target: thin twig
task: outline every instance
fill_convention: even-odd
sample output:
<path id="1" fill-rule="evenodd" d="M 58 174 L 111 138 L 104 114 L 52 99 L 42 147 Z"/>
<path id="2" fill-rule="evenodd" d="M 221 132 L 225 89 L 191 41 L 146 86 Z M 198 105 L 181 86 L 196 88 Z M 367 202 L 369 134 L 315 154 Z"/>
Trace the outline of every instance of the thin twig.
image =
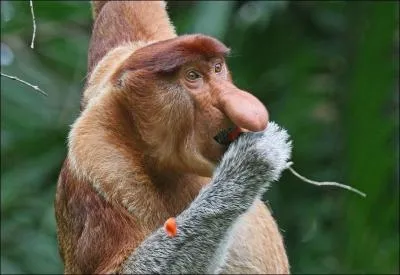
<path id="1" fill-rule="evenodd" d="M 315 185 L 320 186 L 335 186 L 349 190 L 358 194 L 362 196 L 362 197 L 366 197 L 366 194 L 350 186 L 343 184 L 335 182 L 320 182 L 311 180 L 301 175 L 292 168 L 293 162 L 289 162 L 287 168 L 288 169 L 297 177 L 305 182 Z"/>
<path id="2" fill-rule="evenodd" d="M 1 73 L 1 76 L 3 76 L 10 79 L 15 80 L 24 84 L 34 89 L 40 93 L 45 96 L 48 96 L 48 94 L 42 90 L 37 86 L 30 83 L 19 78 L 15 76 L 11 76 L 3 73 Z"/>
<path id="3" fill-rule="evenodd" d="M 33 30 L 32 39 L 30 47 L 33 49 L 34 47 L 34 43 L 36 32 L 36 23 L 33 7 L 33 2 L 34 1 L 30 0 L 30 6 L 32 18 L 33 24 Z"/>

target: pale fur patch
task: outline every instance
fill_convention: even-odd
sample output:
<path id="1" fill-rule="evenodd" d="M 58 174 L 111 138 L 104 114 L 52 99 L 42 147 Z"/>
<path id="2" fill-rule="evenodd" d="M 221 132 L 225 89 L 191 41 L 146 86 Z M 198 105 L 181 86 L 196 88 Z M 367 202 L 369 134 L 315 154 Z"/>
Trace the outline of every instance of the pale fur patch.
<path id="1" fill-rule="evenodd" d="M 118 178 L 122 176 L 117 173 L 107 173 L 107 171 L 119 171 L 119 167 L 112 167 L 116 165 L 128 166 L 123 157 L 117 152 L 113 154 L 101 154 L 102 151 L 113 151 L 113 149 L 107 150 L 103 150 L 106 148 L 92 148 L 92 150 L 98 150 L 99 154 L 103 156 L 102 163 L 108 167 L 96 169 L 101 174 L 93 173 L 91 167 L 95 166 L 92 160 L 85 154 L 88 152 L 82 152 L 77 149 L 81 140 L 80 132 L 85 124 L 91 124 L 87 121 L 90 112 L 101 104 L 103 98 L 109 93 L 113 92 L 113 87 L 111 86 L 110 79 L 115 70 L 133 53 L 138 49 L 154 42 L 152 41 L 148 42 L 140 41 L 123 44 L 115 48 L 109 52 L 104 57 L 97 65 L 94 69 L 89 79 L 89 83 L 88 87 L 84 92 L 83 97 L 86 107 L 71 127 L 68 138 L 68 155 L 72 170 L 74 170 L 77 177 L 82 180 L 88 180 L 104 198 L 109 199 L 109 194 L 104 193 L 101 186 L 105 178 L 112 181 L 112 178 Z M 121 191 L 126 186 L 126 182 L 120 182 L 116 191 Z M 104 135 L 101 129 L 96 129 L 99 139 Z M 123 201 L 128 204 L 127 200 Z"/>
<path id="2" fill-rule="evenodd" d="M 167 5 L 166 1 L 160 1 L 160 6 L 165 9 L 167 8 Z"/>
<path id="3" fill-rule="evenodd" d="M 88 88 L 84 91 L 83 96 L 83 100 L 88 104 L 92 99 L 97 97 L 106 92 L 111 90 L 107 89 L 110 83 L 110 79 L 112 75 L 122 63 L 138 49 L 153 43 L 156 41 L 137 41 L 135 42 L 129 42 L 115 48 L 109 51 L 101 60 L 96 66 L 93 70 L 90 76 L 88 83 Z"/>

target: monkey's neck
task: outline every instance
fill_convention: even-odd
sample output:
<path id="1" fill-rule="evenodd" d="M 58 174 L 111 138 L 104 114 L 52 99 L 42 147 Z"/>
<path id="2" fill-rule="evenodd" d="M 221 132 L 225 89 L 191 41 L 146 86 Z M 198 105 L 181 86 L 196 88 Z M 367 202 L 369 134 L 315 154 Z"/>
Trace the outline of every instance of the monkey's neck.
<path id="1" fill-rule="evenodd" d="M 131 115 L 126 112 L 127 108 L 121 108 L 119 100 L 115 93 L 109 92 L 89 104 L 74 124 L 69 137 L 69 160 L 76 174 L 90 184 L 107 200 L 121 204 L 126 208 L 143 223 L 148 224 L 149 227 L 159 226 L 166 218 L 176 215 L 186 208 L 197 195 L 202 186 L 208 182 L 210 178 L 205 178 L 191 174 L 173 174 L 166 170 L 154 169 L 148 161 L 140 147 L 140 142 L 137 138 Z"/>

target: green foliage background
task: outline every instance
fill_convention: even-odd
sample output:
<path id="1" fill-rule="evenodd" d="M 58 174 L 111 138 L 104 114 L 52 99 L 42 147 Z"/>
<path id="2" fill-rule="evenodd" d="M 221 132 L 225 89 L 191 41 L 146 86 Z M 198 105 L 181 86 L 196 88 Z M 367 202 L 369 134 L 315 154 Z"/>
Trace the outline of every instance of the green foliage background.
<path id="1" fill-rule="evenodd" d="M 170 2 L 169 11 L 179 34 L 201 32 L 218 37 L 233 50 L 229 62 L 237 86 L 252 92 L 264 102 L 270 112 L 271 119 L 286 127 L 294 140 L 293 161 L 298 172 L 317 180 L 334 180 L 355 186 L 368 194 L 366 199 L 340 189 L 328 187 L 321 188 L 306 184 L 286 172 L 280 182 L 272 187 L 265 196 L 284 235 L 293 273 L 399 273 L 399 148 L 398 143 L 399 119 L 398 65 L 399 35 L 398 1 L 378 1 L 373 2 L 353 1 L 304 1 L 298 2 L 276 1 L 203 1 Z M 44 97 L 32 89 L 12 80 L 1 77 L 1 273 L 62 273 L 62 264 L 57 250 L 53 202 L 56 183 L 61 164 L 66 154 L 66 144 L 69 128 L 79 113 L 79 100 L 86 73 L 87 51 L 92 22 L 89 1 L 33 1 L 37 24 L 36 44 L 33 50 L 29 48 L 32 32 L 32 23 L 28 1 L 1 1 L 1 71 L 39 85 L 50 96 Z"/>

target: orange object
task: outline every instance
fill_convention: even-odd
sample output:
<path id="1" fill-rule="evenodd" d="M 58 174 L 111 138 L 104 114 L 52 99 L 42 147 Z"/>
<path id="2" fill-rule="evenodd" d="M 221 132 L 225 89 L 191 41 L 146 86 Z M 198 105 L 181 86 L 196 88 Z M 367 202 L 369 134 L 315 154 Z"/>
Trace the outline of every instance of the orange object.
<path id="1" fill-rule="evenodd" d="M 167 219 L 165 223 L 164 224 L 164 229 L 169 237 L 175 237 L 177 233 L 177 226 L 175 218 L 171 217 L 172 218 Z"/>
<path id="2" fill-rule="evenodd" d="M 231 143 L 233 141 L 240 135 L 242 131 L 240 127 L 236 127 L 235 129 L 228 133 L 228 139 Z"/>

